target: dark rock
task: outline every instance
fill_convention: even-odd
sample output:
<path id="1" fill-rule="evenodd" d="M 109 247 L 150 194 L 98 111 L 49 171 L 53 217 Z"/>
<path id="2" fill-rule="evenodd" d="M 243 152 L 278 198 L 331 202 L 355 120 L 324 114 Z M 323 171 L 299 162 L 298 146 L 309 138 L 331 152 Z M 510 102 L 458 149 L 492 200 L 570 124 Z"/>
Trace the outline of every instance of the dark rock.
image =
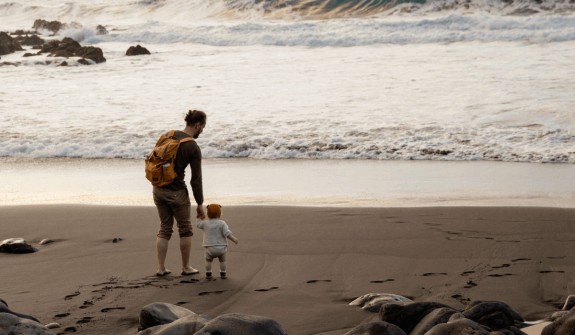
<path id="1" fill-rule="evenodd" d="M 151 327 L 167 324 L 186 316 L 195 315 L 193 312 L 185 308 L 167 303 L 156 302 L 145 306 L 140 312 L 139 319 L 139 330 L 144 330 Z"/>
<path id="2" fill-rule="evenodd" d="M 126 55 L 129 56 L 141 55 L 150 54 L 150 53 L 146 48 L 139 45 L 135 46 L 130 46 L 126 52 Z"/>
<path id="3" fill-rule="evenodd" d="M 34 35 L 37 33 L 33 31 L 25 31 L 20 29 L 11 33 L 11 35 L 21 36 L 26 35 Z"/>
<path id="4" fill-rule="evenodd" d="M 20 64 L 21 63 L 7 62 L 2 62 L 1 64 L 0 62 L 0 66 L 19 66 Z"/>
<path id="5" fill-rule="evenodd" d="M 4 55 L 13 53 L 16 51 L 22 51 L 23 49 L 19 43 L 13 38 L 8 34 L 4 32 L 0 32 L 0 55 Z"/>
<path id="6" fill-rule="evenodd" d="M 360 296 L 348 304 L 351 306 L 359 306 L 363 309 L 372 312 L 379 312 L 381 306 L 390 303 L 400 304 L 402 305 L 414 302 L 412 300 L 402 296 L 394 294 L 380 293 L 370 293 Z"/>
<path id="7" fill-rule="evenodd" d="M 39 35 L 31 34 L 33 35 L 22 36 L 18 38 L 17 39 L 21 45 L 34 46 L 43 45 L 46 41 L 38 36 Z"/>
<path id="8" fill-rule="evenodd" d="M 209 321 L 205 326 L 195 333 L 197 335 L 207 335 L 211 334 L 226 335 L 251 335 L 255 334 L 260 335 L 287 335 L 286 331 L 281 326 L 277 321 L 266 317 L 233 313 L 221 315 Z"/>
<path id="9" fill-rule="evenodd" d="M 99 35 L 106 35 L 108 34 L 108 30 L 103 26 L 102 25 L 98 25 L 96 28 L 96 34 Z"/>
<path id="10" fill-rule="evenodd" d="M 35 317 L 20 313 L 15 312 L 9 309 L 8 305 L 7 304 L 4 300 L 0 299 L 0 313 L 6 313 L 14 315 L 20 318 L 27 319 L 38 322 L 38 323 L 41 322 L 37 319 Z"/>
<path id="11" fill-rule="evenodd" d="M 402 329 L 397 326 L 387 322 L 381 321 L 376 322 L 371 322 L 359 325 L 343 335 L 407 335 Z"/>
<path id="12" fill-rule="evenodd" d="M 46 30 L 50 31 L 55 34 L 56 33 L 64 27 L 64 24 L 58 21 L 49 21 L 42 19 L 38 19 L 34 21 L 32 28 L 37 31 L 40 30 Z"/>
<path id="13" fill-rule="evenodd" d="M 72 57 L 78 57 L 90 59 L 96 63 L 101 63 L 106 61 L 106 60 L 101 49 L 93 46 L 81 46 L 77 41 L 67 37 L 60 41 L 54 40 L 45 43 L 42 47 L 40 53 L 49 53 L 50 56 L 57 57 L 63 57 L 67 58 Z"/>
<path id="14" fill-rule="evenodd" d="M 498 330 L 507 328 L 513 326 L 517 323 L 523 323 L 524 318 L 515 311 L 508 305 L 502 302 L 494 301 L 475 301 L 470 304 L 462 313 L 465 317 L 488 327 L 493 330 Z"/>
<path id="15" fill-rule="evenodd" d="M 139 332 L 138 335 L 172 335 L 189 334 L 193 334 L 203 327 L 204 327 L 207 321 L 205 318 L 196 314 L 192 314 L 178 319 L 170 323 L 160 325 L 148 328 L 144 330 Z"/>
<path id="16" fill-rule="evenodd" d="M 500 333 L 504 335 L 528 335 L 520 329 L 514 326 L 508 327 L 510 328 L 500 330 L 496 332 L 491 332 L 490 335 L 496 335 L 496 333 Z"/>
<path id="17" fill-rule="evenodd" d="M 575 295 L 569 295 L 566 299 L 566 300 L 562 308 L 563 311 L 568 311 L 572 309 L 575 305 Z"/>
<path id="18" fill-rule="evenodd" d="M 84 46 L 85 47 L 82 47 L 77 51 L 75 55 L 83 58 L 87 58 L 92 60 L 97 63 L 107 62 L 106 61 L 106 60 L 101 49 L 97 47 L 87 46 L 88 47 Z"/>
<path id="19" fill-rule="evenodd" d="M 79 63 L 83 65 L 91 65 L 92 63 L 88 60 L 84 58 L 82 58 L 78 60 L 78 64 Z M 116 243 L 115 239 L 114 238 L 114 243 Z"/>
<path id="20" fill-rule="evenodd" d="M 406 305 L 394 304 L 387 304 L 382 306 L 379 313 L 381 321 L 387 321 L 400 327 L 405 333 L 409 334 L 421 319 L 422 319 L 430 312 L 438 308 L 450 308 L 449 306 L 435 302 L 414 302 Z"/>
<path id="21" fill-rule="evenodd" d="M 37 251 L 37 249 L 28 244 L 24 239 L 20 238 L 10 238 L 0 242 L 0 252 L 17 254 L 32 253 Z"/>
<path id="22" fill-rule="evenodd" d="M 452 308 L 448 307 L 444 307 L 442 308 L 438 308 L 433 310 L 421 319 L 413 329 L 409 335 L 423 335 L 435 326 L 444 323 L 448 322 L 450 318 L 453 314 L 458 313 L 458 311 Z"/>
<path id="23" fill-rule="evenodd" d="M 77 51 L 81 48 L 80 44 L 71 38 L 67 37 L 60 41 L 56 40 L 49 41 L 49 42 L 44 44 L 41 49 L 40 53 L 50 53 L 51 56 L 66 55 L 72 55 L 70 56 L 62 56 L 65 57 L 69 57 L 74 56 Z"/>
<path id="24" fill-rule="evenodd" d="M 558 319 L 543 328 L 541 335 L 571 335 L 575 334 L 575 310 L 572 310 Z"/>
<path id="25" fill-rule="evenodd" d="M 0 334 L 21 335 L 53 335 L 53 333 L 47 328 L 38 322 L 33 320 L 28 319 L 19 317 L 13 314 L 5 313 L 0 313 Z"/>
<path id="26" fill-rule="evenodd" d="M 489 330 L 477 323 L 471 320 L 464 318 L 458 318 L 460 319 L 453 320 L 446 323 L 439 324 L 434 327 L 427 332 L 426 335 L 463 335 L 461 334 L 470 335 L 487 335 L 491 332 Z"/>

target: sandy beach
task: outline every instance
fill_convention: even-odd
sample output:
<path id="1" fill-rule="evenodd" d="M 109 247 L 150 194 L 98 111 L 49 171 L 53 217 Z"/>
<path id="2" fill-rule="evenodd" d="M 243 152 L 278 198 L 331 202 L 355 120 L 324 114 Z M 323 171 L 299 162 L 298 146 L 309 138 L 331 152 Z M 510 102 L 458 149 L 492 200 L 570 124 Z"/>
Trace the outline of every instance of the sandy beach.
<path id="1" fill-rule="evenodd" d="M 524 207 L 337 208 L 333 207 L 224 206 L 223 216 L 241 244 L 229 246 L 228 280 L 205 281 L 204 274 L 183 277 L 179 273 L 178 237 L 173 237 L 167 263 L 174 275 L 160 278 L 155 276 L 154 242 L 157 223 L 155 208 L 150 206 L 36 205 L 0 207 L 2 238 L 21 237 L 39 249 L 35 254 L 0 254 L 0 295 L 13 311 L 36 316 L 42 323 L 59 322 L 59 333 L 72 326 L 81 334 L 136 334 L 140 309 L 151 302 L 165 302 L 178 305 L 210 318 L 226 313 L 242 313 L 269 317 L 279 322 L 289 334 L 342 334 L 376 315 L 347 304 L 357 297 L 367 293 L 394 293 L 419 301 L 437 301 L 459 309 L 474 300 L 494 300 L 506 302 L 527 320 L 541 319 L 560 309 L 566 297 L 575 291 L 574 277 L 575 209 Z M 201 231 L 197 230 L 193 239 L 192 266 L 203 269 Z M 40 245 L 42 239 L 52 239 L 52 243 Z"/>

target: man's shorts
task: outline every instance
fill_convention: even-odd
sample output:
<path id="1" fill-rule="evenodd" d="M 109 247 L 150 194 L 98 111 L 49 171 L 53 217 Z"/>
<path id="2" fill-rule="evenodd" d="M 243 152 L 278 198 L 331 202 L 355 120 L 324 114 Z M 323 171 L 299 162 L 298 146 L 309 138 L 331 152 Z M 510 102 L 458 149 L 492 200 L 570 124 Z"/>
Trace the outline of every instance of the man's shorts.
<path id="1" fill-rule="evenodd" d="M 160 220 L 160 228 L 157 236 L 168 240 L 172 237 L 174 220 L 176 220 L 179 234 L 180 237 L 189 237 L 193 235 L 191 220 L 191 205 L 189 195 L 187 188 L 180 190 L 172 190 L 158 187 L 154 187 L 153 192 L 154 203 L 156 205 Z"/>

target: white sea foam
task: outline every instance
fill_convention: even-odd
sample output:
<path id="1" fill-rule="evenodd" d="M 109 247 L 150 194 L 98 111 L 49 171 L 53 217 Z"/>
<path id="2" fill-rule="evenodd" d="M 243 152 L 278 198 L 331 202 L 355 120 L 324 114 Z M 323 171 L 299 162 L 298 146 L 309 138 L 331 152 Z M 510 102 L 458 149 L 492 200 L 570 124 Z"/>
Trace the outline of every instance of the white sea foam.
<path id="1" fill-rule="evenodd" d="M 274 7 L 274 2 L 223 1 L 70 1 L 32 1 L 0 2 L 0 30 L 29 29 L 36 18 L 80 23 L 83 27 L 67 29 L 50 38 L 72 37 L 82 43 L 101 47 L 108 62 L 84 67 L 72 60 L 67 68 L 58 67 L 62 60 L 44 56 L 22 57 L 23 52 L 2 56 L 2 60 L 18 66 L 1 66 L 2 82 L 0 96 L 0 156 L 34 157 L 141 158 L 147 153 L 161 131 L 181 126 L 183 114 L 191 107 L 208 111 L 208 127 L 200 139 L 205 157 L 248 157 L 260 159 L 304 158 L 308 159 L 445 160 L 486 160 L 575 163 L 575 99 L 570 88 L 575 87 L 575 69 L 570 62 L 575 51 L 575 17 L 568 1 L 545 1 L 540 4 L 501 6 L 501 2 L 475 2 L 467 9 L 446 1 L 436 1 L 421 5 L 415 2 L 383 8 L 371 8 L 368 14 L 354 10 L 315 8 L 315 13 L 323 13 L 323 20 L 302 19 L 304 0 L 287 9 Z M 127 47 L 140 43 L 152 52 L 151 56 L 125 57 Z M 96 35 L 98 23 L 107 27 L 109 35 Z"/>

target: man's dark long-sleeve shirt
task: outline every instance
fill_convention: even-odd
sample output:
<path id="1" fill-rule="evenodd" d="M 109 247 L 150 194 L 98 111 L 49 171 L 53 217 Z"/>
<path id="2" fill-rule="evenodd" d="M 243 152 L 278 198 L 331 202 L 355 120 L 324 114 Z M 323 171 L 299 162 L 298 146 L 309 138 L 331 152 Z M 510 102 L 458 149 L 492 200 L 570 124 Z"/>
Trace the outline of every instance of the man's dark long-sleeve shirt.
<path id="1" fill-rule="evenodd" d="M 174 169 L 177 175 L 173 183 L 164 187 L 175 190 L 186 189 L 185 178 L 185 170 L 188 165 L 190 165 L 192 174 L 191 176 L 190 183 L 195 201 L 199 205 L 203 204 L 204 199 L 203 196 L 203 190 L 201 164 L 201 151 L 195 140 L 181 143 L 176 156 Z M 179 139 L 190 136 L 181 131 L 176 131 L 173 136 Z"/>

